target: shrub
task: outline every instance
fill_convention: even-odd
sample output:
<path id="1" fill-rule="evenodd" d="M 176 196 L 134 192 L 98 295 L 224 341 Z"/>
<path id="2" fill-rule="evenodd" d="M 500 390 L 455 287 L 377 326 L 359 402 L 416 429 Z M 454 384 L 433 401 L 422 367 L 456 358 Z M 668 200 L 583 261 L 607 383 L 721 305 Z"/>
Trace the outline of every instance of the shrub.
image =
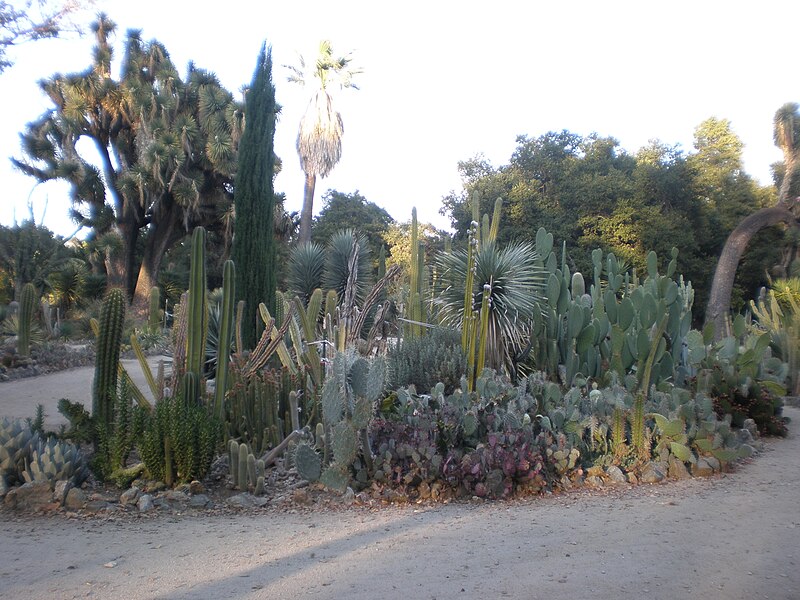
<path id="1" fill-rule="evenodd" d="M 396 347 L 388 353 L 388 377 L 390 390 L 413 385 L 421 392 L 427 392 L 440 382 L 444 384 L 444 394 L 451 394 L 455 390 L 466 370 L 466 364 L 461 347 L 460 334 L 452 330 L 441 328 L 437 328 L 430 331 L 428 335 L 416 338 L 407 338 L 400 341 Z"/>

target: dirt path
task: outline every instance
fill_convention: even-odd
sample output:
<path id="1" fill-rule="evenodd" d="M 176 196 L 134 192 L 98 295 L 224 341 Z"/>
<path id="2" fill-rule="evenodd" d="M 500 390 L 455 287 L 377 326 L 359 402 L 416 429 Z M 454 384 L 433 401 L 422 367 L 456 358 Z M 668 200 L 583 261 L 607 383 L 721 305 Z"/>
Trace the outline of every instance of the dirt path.
<path id="1" fill-rule="evenodd" d="M 45 416 L 45 429 L 57 430 L 62 424 L 66 425 L 67 421 L 57 410 L 58 401 L 63 398 L 82 403 L 91 411 L 91 392 L 94 373 L 94 367 L 82 367 L 49 374 L 6 382 L 0 382 L 0 417 L 19 418 L 35 417 L 36 405 L 43 404 Z M 149 399 L 153 400 L 140 365 L 135 358 L 121 361 L 136 384 Z M 148 357 L 148 362 L 155 374 L 159 361 L 163 360 L 170 361 L 170 357 L 160 356 Z"/>
<path id="2" fill-rule="evenodd" d="M 0 598 L 95 598 L 109 599 L 244 598 L 402 599 L 495 598 L 554 599 L 611 598 L 798 599 L 800 592 L 800 441 L 795 431 L 800 419 L 800 409 L 785 409 L 795 424 L 788 439 L 767 441 L 766 450 L 732 474 L 716 478 L 534 499 L 515 503 L 482 503 L 395 507 L 376 510 L 354 508 L 340 512 L 293 514 L 266 511 L 262 514 L 219 517 L 185 515 L 144 518 L 139 521 L 68 520 L 63 517 L 10 519 L 0 523 Z"/>

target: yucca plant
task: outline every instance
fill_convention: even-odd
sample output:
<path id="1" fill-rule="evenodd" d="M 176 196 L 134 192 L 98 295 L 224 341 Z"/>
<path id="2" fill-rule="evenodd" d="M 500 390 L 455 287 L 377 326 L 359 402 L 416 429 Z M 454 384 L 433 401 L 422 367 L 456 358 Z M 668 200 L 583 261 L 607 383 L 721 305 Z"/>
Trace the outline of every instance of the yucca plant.
<path id="1" fill-rule="evenodd" d="M 538 256 L 533 246 L 527 243 L 515 243 L 501 249 L 493 241 L 482 245 L 475 255 L 475 265 L 472 304 L 473 311 L 478 311 L 483 303 L 484 290 L 488 290 L 487 306 L 488 310 L 488 327 L 486 339 L 486 367 L 511 373 L 513 369 L 513 358 L 525 344 L 527 325 L 544 300 L 546 273 L 537 263 Z M 440 274 L 433 303 L 443 324 L 461 330 L 464 314 L 464 291 L 468 274 L 468 252 L 463 249 L 441 254 L 437 258 L 437 268 Z"/>
<path id="2" fill-rule="evenodd" d="M 372 286 L 372 279 L 369 244 L 366 237 L 352 229 L 345 229 L 332 235 L 326 248 L 325 269 L 323 280 L 324 287 L 336 291 L 340 298 L 344 298 L 348 282 L 351 278 L 351 267 L 354 242 L 357 242 L 358 248 L 355 264 L 354 274 L 356 279 L 355 294 L 355 300 L 359 303 L 366 297 Z"/>
<path id="3" fill-rule="evenodd" d="M 289 260 L 288 287 L 291 294 L 298 296 L 303 301 L 303 306 L 307 306 L 309 300 L 315 289 L 322 287 L 323 277 L 325 269 L 325 250 L 319 244 L 312 242 L 298 244 L 292 249 Z"/>

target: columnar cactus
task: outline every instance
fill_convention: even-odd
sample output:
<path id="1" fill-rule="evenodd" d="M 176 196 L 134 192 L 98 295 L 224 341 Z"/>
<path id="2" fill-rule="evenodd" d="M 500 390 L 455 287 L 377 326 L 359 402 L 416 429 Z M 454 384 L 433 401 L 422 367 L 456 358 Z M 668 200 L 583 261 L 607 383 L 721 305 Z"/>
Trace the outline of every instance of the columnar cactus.
<path id="1" fill-rule="evenodd" d="M 196 227 L 193 234 L 187 314 L 188 320 L 188 329 L 186 363 L 186 372 L 195 374 L 195 384 L 186 389 L 189 395 L 184 399 L 188 403 L 196 403 L 199 399 L 205 359 L 205 347 L 207 327 L 206 282 L 205 247 L 205 230 L 201 227 Z"/>
<path id="2" fill-rule="evenodd" d="M 106 431 L 110 431 L 114 420 L 114 402 L 116 397 L 117 379 L 121 339 L 125 312 L 125 294 L 121 289 L 115 288 L 108 292 L 101 308 L 98 337 L 97 335 L 92 411 L 95 423 Z"/>
<path id="3" fill-rule="evenodd" d="M 21 290 L 20 301 L 18 327 L 18 353 L 22 356 L 28 356 L 30 352 L 30 339 L 32 323 L 36 304 L 36 291 L 33 283 L 26 283 Z"/>
<path id="4" fill-rule="evenodd" d="M 235 287 L 235 267 L 233 261 L 227 260 L 223 269 L 223 296 L 221 308 L 219 334 L 217 353 L 217 362 L 215 396 L 215 414 L 220 420 L 224 419 L 224 401 L 228 386 L 229 372 L 229 356 L 234 323 Z"/>

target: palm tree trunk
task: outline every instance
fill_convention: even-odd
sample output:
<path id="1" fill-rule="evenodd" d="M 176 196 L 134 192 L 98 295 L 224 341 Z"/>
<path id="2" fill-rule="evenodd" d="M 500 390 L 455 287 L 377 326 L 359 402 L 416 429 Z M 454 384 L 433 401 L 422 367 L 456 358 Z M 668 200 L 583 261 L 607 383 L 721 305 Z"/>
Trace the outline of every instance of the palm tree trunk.
<path id="1" fill-rule="evenodd" d="M 727 318 L 730 308 L 730 302 L 733 285 L 740 259 L 747 245 L 754 235 L 762 229 L 782 222 L 790 225 L 798 220 L 786 204 L 780 203 L 775 206 L 762 209 L 743 219 L 740 223 L 731 233 L 728 238 L 718 261 L 713 280 L 705 318 L 706 324 L 713 323 L 715 328 L 714 337 L 718 340 L 724 338 L 727 332 Z"/>
<path id="2" fill-rule="evenodd" d="M 316 179 L 316 175 L 308 173 L 307 172 L 305 178 L 303 207 L 301 213 L 299 235 L 298 241 L 302 244 L 311 241 L 311 227 L 312 223 L 313 207 Z"/>

